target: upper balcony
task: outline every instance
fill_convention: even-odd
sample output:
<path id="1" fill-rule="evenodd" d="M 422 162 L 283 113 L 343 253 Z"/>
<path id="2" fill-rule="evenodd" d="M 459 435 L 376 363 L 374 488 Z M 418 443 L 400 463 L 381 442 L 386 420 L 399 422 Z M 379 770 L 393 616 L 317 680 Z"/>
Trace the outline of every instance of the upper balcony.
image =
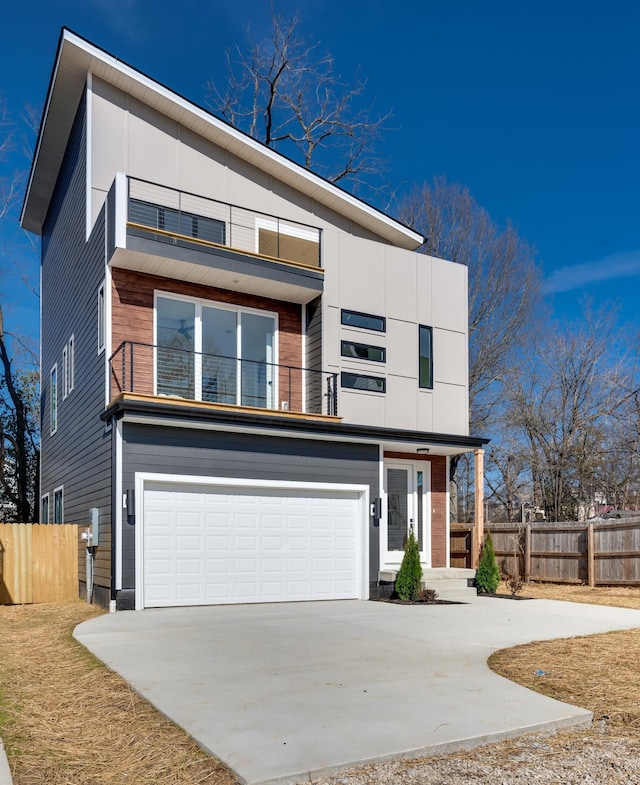
<path id="1" fill-rule="evenodd" d="M 321 266 L 322 234 L 320 229 L 127 176 L 119 173 L 107 197 L 108 254 L 112 266 L 290 302 L 307 303 L 323 291 L 324 271 Z"/>

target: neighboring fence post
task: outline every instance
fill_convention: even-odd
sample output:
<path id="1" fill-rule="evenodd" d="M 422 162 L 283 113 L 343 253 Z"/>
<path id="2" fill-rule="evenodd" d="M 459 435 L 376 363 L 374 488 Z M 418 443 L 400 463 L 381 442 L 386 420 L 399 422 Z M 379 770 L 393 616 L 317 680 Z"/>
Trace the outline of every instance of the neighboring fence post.
<path id="1" fill-rule="evenodd" d="M 525 526 L 524 558 L 524 579 L 525 583 L 530 582 L 531 570 L 531 525 L 530 523 Z"/>
<path id="2" fill-rule="evenodd" d="M 474 524 L 475 528 L 474 535 L 475 543 L 473 563 L 473 567 L 477 569 L 479 562 L 479 557 L 484 539 L 484 449 L 478 449 L 474 451 L 474 475 L 475 495 Z"/>
<path id="3" fill-rule="evenodd" d="M 594 525 L 592 524 L 588 524 L 587 533 L 587 557 L 588 579 L 588 584 L 591 588 L 595 586 L 595 563 L 594 540 Z"/>

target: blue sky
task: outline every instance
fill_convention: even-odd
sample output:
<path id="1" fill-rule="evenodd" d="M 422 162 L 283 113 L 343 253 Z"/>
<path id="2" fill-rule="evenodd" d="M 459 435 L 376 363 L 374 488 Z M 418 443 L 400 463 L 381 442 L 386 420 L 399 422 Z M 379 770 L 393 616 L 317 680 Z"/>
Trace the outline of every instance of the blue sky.
<path id="1" fill-rule="evenodd" d="M 369 80 L 368 94 L 382 112 L 390 108 L 394 115 L 381 152 L 389 162 L 388 179 L 395 190 L 441 175 L 464 184 L 498 224 L 511 219 L 523 236 L 538 249 L 549 297 L 557 313 L 577 314 L 579 301 L 586 294 L 598 301 L 618 301 L 624 321 L 633 325 L 640 296 L 640 46 L 640 4 L 631 0 L 521 0 L 454 0 L 391 4 L 380 0 L 279 0 L 276 7 L 287 15 L 301 8 L 303 32 L 335 56 L 337 70 L 347 78 L 357 70 Z M 269 34 L 270 0 L 237 0 L 230 2 L 191 0 L 25 0 L 5 6 L 3 13 L 4 40 L 0 52 L 0 94 L 12 115 L 19 115 L 25 104 L 40 105 L 45 96 L 60 28 L 63 24 L 196 102 L 205 103 L 207 81 L 225 79 L 225 49 L 244 40 L 248 23 L 255 39 Z M 37 322 L 37 307 L 12 278 L 0 278 L 6 316 L 25 329 Z M 14 242 L 5 229 L 2 245 Z"/>

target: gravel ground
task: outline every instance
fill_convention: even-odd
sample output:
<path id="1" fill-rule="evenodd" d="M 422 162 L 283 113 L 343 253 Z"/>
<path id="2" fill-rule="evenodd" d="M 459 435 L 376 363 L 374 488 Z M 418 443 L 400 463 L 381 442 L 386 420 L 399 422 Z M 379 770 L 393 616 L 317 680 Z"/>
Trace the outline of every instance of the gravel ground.
<path id="1" fill-rule="evenodd" d="M 475 785 L 486 783 L 492 785 L 638 785 L 640 781 L 640 739 L 634 736 L 610 736 L 604 723 L 599 723 L 599 727 L 585 733 L 568 732 L 550 736 L 530 736 L 511 741 L 489 745 L 455 755 L 404 761 L 397 761 L 346 770 L 332 777 L 311 780 L 314 785 Z"/>

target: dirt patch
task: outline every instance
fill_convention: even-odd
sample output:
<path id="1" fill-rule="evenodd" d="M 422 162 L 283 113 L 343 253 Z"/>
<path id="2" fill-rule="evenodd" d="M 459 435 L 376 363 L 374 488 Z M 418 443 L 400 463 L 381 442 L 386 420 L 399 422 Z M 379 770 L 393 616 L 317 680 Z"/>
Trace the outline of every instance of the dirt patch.
<path id="1" fill-rule="evenodd" d="M 582 585 L 568 585 L 537 583 L 529 583 L 524 585 L 520 593 L 524 596 L 541 599 L 549 599 L 629 608 L 640 609 L 640 587 L 590 587 Z M 508 591 L 504 582 L 497 591 L 503 592 Z"/>
<path id="2" fill-rule="evenodd" d="M 157 712 L 151 705 L 131 690 L 122 678 L 108 670 L 72 638 L 71 632 L 78 623 L 100 614 L 97 609 L 78 602 L 25 606 L 0 606 L 0 733 L 5 745 L 15 785 L 176 785 L 236 785 L 237 781 L 220 762 L 202 752 L 190 737 Z"/>

